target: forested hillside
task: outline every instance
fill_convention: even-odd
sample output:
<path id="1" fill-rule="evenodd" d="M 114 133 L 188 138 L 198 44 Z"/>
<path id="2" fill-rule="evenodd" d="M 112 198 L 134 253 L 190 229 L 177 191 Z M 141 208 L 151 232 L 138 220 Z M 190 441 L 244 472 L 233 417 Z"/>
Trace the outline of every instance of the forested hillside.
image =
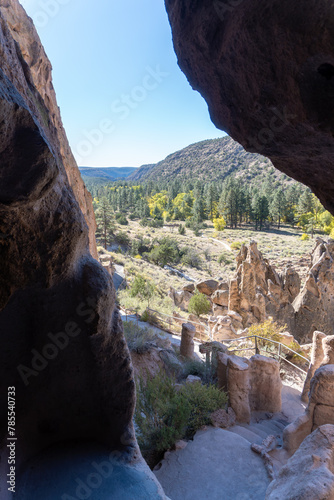
<path id="1" fill-rule="evenodd" d="M 197 236 L 205 226 L 205 221 L 211 221 L 216 231 L 220 231 L 227 227 L 231 229 L 242 228 L 262 231 L 274 227 L 279 229 L 282 225 L 301 228 L 306 238 L 316 230 L 334 235 L 334 225 L 333 218 L 323 207 L 309 189 L 276 170 L 267 159 L 260 156 L 246 153 L 244 149 L 229 137 L 205 141 L 190 146 L 172 155 L 156 165 L 146 165 L 135 172 L 127 179 L 111 182 L 87 178 L 86 184 L 93 197 L 98 227 L 97 236 L 105 247 L 115 241 L 115 224 L 127 225 L 128 220 L 138 220 L 142 227 L 148 226 L 157 228 L 169 223 L 178 222 L 180 234 L 187 229 L 192 229 Z M 150 249 L 147 245 L 143 245 L 142 253 Z"/>
<path id="2" fill-rule="evenodd" d="M 272 172 L 274 180 L 278 179 L 285 182 L 290 182 L 291 179 L 274 168 L 269 160 L 262 156 L 255 154 L 247 153 L 242 146 L 227 136 L 222 138 L 212 140 L 208 140 L 193 144 L 168 156 L 167 158 L 152 166 L 146 166 L 141 167 L 130 175 L 128 180 L 144 182 L 150 180 L 155 181 L 158 179 L 167 183 L 175 180 L 182 181 L 193 179 L 198 179 L 205 182 L 209 180 L 214 181 L 218 180 L 222 181 L 232 175 L 245 181 L 256 181 L 261 182 L 268 171 Z"/>
<path id="3" fill-rule="evenodd" d="M 111 167 L 102 168 L 94 167 L 79 167 L 80 172 L 82 177 L 84 181 L 91 179 L 97 180 L 98 179 L 104 182 L 107 181 L 114 181 L 126 178 L 137 169 L 133 167 L 121 167 L 123 168 Z"/>

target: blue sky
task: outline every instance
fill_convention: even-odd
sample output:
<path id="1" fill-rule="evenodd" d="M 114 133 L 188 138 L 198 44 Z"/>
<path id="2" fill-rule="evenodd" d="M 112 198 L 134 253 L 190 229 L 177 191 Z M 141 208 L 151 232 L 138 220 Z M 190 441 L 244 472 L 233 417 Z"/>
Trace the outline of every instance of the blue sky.
<path id="1" fill-rule="evenodd" d="M 171 39 L 171 33 L 163 0 L 96 0 L 21 0 L 22 4 L 34 21 L 48 56 L 52 62 L 54 84 L 65 128 L 73 151 L 80 166 L 139 166 L 145 163 L 155 163 L 175 151 L 195 142 L 224 135 L 211 123 L 206 103 L 198 93 L 193 91 L 178 66 Z"/>

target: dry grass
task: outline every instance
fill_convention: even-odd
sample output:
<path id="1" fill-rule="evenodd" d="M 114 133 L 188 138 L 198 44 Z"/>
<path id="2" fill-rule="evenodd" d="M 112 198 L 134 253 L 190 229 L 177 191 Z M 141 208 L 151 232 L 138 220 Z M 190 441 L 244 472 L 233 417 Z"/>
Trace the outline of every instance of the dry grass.
<path id="1" fill-rule="evenodd" d="M 310 253 L 316 240 L 301 241 L 301 230 L 285 226 L 278 230 L 274 228 L 268 231 L 255 231 L 248 227 L 237 229 L 226 229 L 220 233 L 215 232 L 211 221 L 205 221 L 208 227 L 201 231 L 200 236 L 196 237 L 191 229 L 186 229 L 185 235 L 179 235 L 178 230 L 178 223 L 168 223 L 162 228 L 149 228 L 140 226 L 139 221 L 129 221 L 129 225 L 125 229 L 131 239 L 139 235 L 154 240 L 169 235 L 178 241 L 180 247 L 189 247 L 198 252 L 202 260 L 202 268 L 198 269 L 180 264 L 176 267 L 187 275 L 197 280 L 211 278 L 232 278 L 237 268 L 235 258 L 238 253 L 238 249 L 227 250 L 223 244 L 224 242 L 231 246 L 239 247 L 236 243 L 248 243 L 252 240 L 257 241 L 259 250 L 276 268 L 278 272 L 282 271 L 286 265 L 293 265 L 300 274 L 303 280 L 305 279 L 310 261 Z M 168 287 L 180 288 L 184 284 L 185 280 L 172 275 L 167 271 L 141 260 L 131 259 L 140 270 L 157 281 L 158 285 L 166 288 L 165 282 L 168 276 Z M 218 259 L 221 254 L 225 254 L 222 264 L 218 264 Z"/>

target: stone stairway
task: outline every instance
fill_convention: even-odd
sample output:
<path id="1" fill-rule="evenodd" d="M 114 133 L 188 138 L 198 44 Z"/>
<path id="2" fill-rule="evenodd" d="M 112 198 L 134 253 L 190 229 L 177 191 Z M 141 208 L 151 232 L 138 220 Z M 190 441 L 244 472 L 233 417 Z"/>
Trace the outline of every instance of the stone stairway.
<path id="1" fill-rule="evenodd" d="M 251 424 L 238 424 L 230 428 L 229 431 L 242 437 L 252 445 L 260 445 L 270 458 L 270 462 L 273 468 L 273 475 L 276 476 L 281 468 L 285 465 L 291 455 L 282 448 L 283 444 L 283 430 L 290 422 L 281 414 L 274 415 L 262 414 L 252 414 Z M 276 439 L 270 439 L 270 437 L 274 437 Z"/>
<path id="2" fill-rule="evenodd" d="M 208 428 L 197 432 L 193 440 L 188 442 L 185 448 L 167 452 L 164 459 L 154 471 L 156 476 L 162 485 L 168 497 L 173 500 L 264 500 L 267 488 L 272 479 L 286 463 L 291 456 L 282 447 L 282 437 L 284 428 L 304 411 L 304 406 L 300 398 L 300 390 L 287 386 L 282 387 L 282 412 L 274 414 L 262 413 L 252 413 L 251 424 L 238 424 L 228 429 Z M 258 447 L 258 451 L 254 453 L 254 447 Z M 274 436 L 275 440 L 268 437 Z"/>

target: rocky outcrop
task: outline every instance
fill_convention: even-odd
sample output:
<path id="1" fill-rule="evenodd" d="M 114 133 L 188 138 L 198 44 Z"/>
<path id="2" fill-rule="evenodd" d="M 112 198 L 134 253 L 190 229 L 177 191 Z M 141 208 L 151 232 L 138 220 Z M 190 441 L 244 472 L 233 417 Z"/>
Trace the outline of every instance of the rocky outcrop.
<path id="1" fill-rule="evenodd" d="M 6 28 L 12 37 L 14 42 L 18 66 L 8 67 L 5 73 L 13 83 L 21 95 L 29 105 L 30 109 L 35 110 L 41 119 L 44 131 L 53 150 L 53 153 L 59 155 L 75 197 L 84 216 L 89 229 L 89 236 L 90 250 L 93 257 L 97 259 L 97 252 L 95 238 L 96 223 L 92 203 L 92 199 L 83 182 L 75 160 L 70 148 L 61 118 L 52 81 L 52 67 L 31 20 L 27 15 L 17 0 L 0 0 L 0 5 L 2 20 L 6 22 Z M 21 71 L 22 79 L 19 75 L 18 67 Z M 31 92 L 32 88 L 36 90 Z"/>
<path id="2" fill-rule="evenodd" d="M 237 257 L 237 275 L 230 288 L 230 297 L 229 302 L 231 307 L 242 316 L 244 328 L 252 324 L 265 321 L 270 316 L 283 323 L 287 323 L 289 328 L 293 323 L 294 319 L 294 311 L 292 303 L 300 289 L 300 279 L 298 274 L 291 268 L 286 268 L 283 274 L 278 274 L 274 268 L 266 258 L 265 260 L 257 247 L 257 243 L 253 240 L 248 247 L 243 244 Z"/>
<path id="3" fill-rule="evenodd" d="M 88 228 L 73 191 L 65 166 L 68 145 L 63 136 L 51 84 L 50 69 L 32 24 L 16 0 L 0 1 L 0 219 L 0 329 L 1 333 L 0 366 L 0 497 L 6 500 L 8 466 L 7 427 L 8 387 L 16 401 L 16 463 L 17 481 L 26 486 L 19 491 L 22 498 L 35 498 L 35 488 L 38 483 L 41 498 L 64 493 L 64 476 L 52 466 L 52 450 L 61 446 L 62 465 L 73 457 L 74 468 L 67 466 L 67 484 L 78 476 L 78 457 L 74 457 L 73 443 L 90 443 L 97 449 L 102 446 L 104 457 L 117 450 L 121 466 L 140 465 L 141 471 L 137 478 L 151 477 L 142 460 L 135 439 L 132 420 L 135 401 L 135 387 L 130 357 L 125 341 L 111 277 L 91 255 L 89 249 Z M 45 492 L 50 475 L 58 490 Z M 164 498 L 161 492 L 155 483 L 156 498 Z M 41 475 L 40 463 L 49 473 Z"/>
<path id="4" fill-rule="evenodd" d="M 330 500 L 334 498 L 334 425 L 323 425 L 316 430 L 304 440 L 300 447 L 281 470 L 277 478 L 269 485 L 266 495 L 266 500 L 293 500 L 297 499 L 304 500 Z"/>
<path id="5" fill-rule="evenodd" d="M 311 257 L 311 263 L 306 283 L 301 292 L 296 298 L 293 304 L 295 310 L 294 335 L 300 342 L 305 343 L 311 340 L 314 331 L 318 330 L 328 335 L 334 334 L 334 241 L 330 239 L 327 243 L 323 239 L 318 238 Z"/>
<path id="6" fill-rule="evenodd" d="M 297 420 L 289 425 L 284 431 L 283 437 L 284 443 L 284 448 L 289 451 L 294 452 L 300 445 L 304 439 L 316 429 L 322 425 L 327 424 L 334 424 L 334 394 L 333 390 L 334 384 L 334 364 L 328 364 L 318 368 L 310 383 L 309 402 L 304 414 L 300 416 Z"/>
<path id="7" fill-rule="evenodd" d="M 275 268 L 260 252 L 255 241 L 251 241 L 249 245 L 242 245 L 239 253 L 236 258 L 237 264 L 237 271 L 235 277 L 228 282 L 209 280 L 197 285 L 211 299 L 213 315 L 218 319 L 211 319 L 212 331 L 215 340 L 220 340 L 238 337 L 238 331 L 257 323 L 261 323 L 270 317 L 282 325 L 286 325 L 289 332 L 282 336 L 282 342 L 288 344 L 295 340 L 302 344 L 311 342 L 314 331 L 321 331 L 328 335 L 334 334 L 334 240 L 324 241 L 318 237 L 311 255 L 311 262 L 306 282 L 301 291 L 301 280 L 297 272 L 291 267 L 286 267 L 282 273 L 278 273 Z M 170 296 L 174 299 L 174 303 L 183 310 L 187 309 L 192 293 L 185 288 L 179 292 L 171 289 Z"/>
<path id="8" fill-rule="evenodd" d="M 330 240 L 326 242 L 318 237 L 311 256 L 311 262 L 307 279 L 304 287 L 300 291 L 300 276 L 291 267 L 287 267 L 282 274 L 277 273 L 274 267 L 265 259 L 259 251 L 255 242 L 251 242 L 249 246 L 243 246 L 237 258 L 238 267 L 236 278 L 230 282 L 229 305 L 242 316 L 244 327 L 257 322 L 263 322 L 266 318 L 271 317 L 283 325 L 286 324 L 290 333 L 301 343 L 311 342 L 314 331 L 319 330 L 329 335 L 334 333 L 334 241 Z"/>
<path id="9" fill-rule="evenodd" d="M 178 291 L 171 287 L 168 295 L 173 301 L 175 306 L 179 307 L 182 311 L 186 311 L 188 310 L 189 302 L 190 300 L 193 295 L 192 293 L 186 290 Z"/>
<path id="10" fill-rule="evenodd" d="M 326 337 L 325 333 L 315 331 L 313 335 L 313 340 L 310 363 L 302 393 L 301 398 L 305 403 L 309 401 L 308 393 L 309 393 L 311 381 L 316 371 L 321 365 L 323 363 L 324 357 L 323 341 Z"/>
<path id="11" fill-rule="evenodd" d="M 212 121 L 251 152 L 257 152 L 269 157 L 278 169 L 310 187 L 330 212 L 334 213 L 334 173 L 333 169 L 334 131 L 333 113 L 334 109 L 333 85 L 334 65 L 334 21 L 331 2 L 321 3 L 314 0 L 296 3 L 289 0 L 215 0 L 210 2 L 179 0 L 165 0 L 173 35 L 174 46 L 179 64 L 193 88 L 200 92 L 207 102 Z"/>

